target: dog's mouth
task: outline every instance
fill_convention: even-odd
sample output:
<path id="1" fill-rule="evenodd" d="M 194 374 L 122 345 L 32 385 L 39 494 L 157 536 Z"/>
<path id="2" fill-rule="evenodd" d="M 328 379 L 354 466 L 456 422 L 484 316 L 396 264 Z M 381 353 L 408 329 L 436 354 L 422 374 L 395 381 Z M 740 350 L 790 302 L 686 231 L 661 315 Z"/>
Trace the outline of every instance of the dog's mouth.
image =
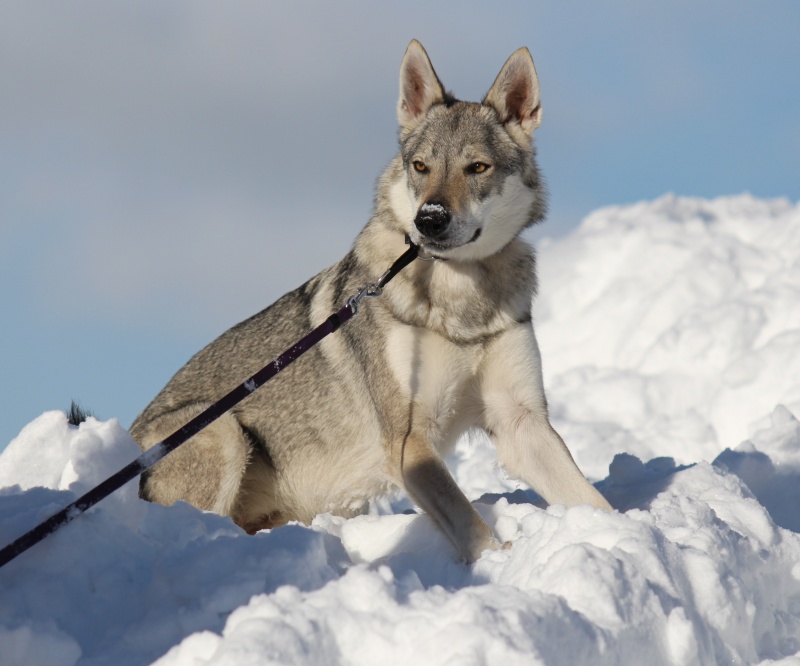
<path id="1" fill-rule="evenodd" d="M 475 231 L 472 237 L 467 241 L 463 243 L 451 243 L 430 239 L 423 237 L 420 239 L 419 244 L 423 249 L 431 258 L 444 259 L 448 257 L 438 256 L 435 253 L 442 253 L 468 245 L 477 241 L 482 236 L 482 228 L 478 227 Z"/>

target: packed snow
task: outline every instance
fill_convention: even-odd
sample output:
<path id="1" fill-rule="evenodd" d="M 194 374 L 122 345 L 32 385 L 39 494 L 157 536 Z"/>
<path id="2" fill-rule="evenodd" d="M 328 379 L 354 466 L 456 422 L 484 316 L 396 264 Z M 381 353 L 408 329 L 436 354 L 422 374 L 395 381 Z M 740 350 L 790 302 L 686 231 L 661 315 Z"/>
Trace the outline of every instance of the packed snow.
<path id="1" fill-rule="evenodd" d="M 0 665 L 129 665 L 366 664 L 800 664 L 800 421 L 800 205 L 741 196 L 710 201 L 673 197 L 596 211 L 568 238 L 539 244 L 540 291 L 534 313 L 553 419 L 581 466 L 618 511 L 607 513 L 587 507 L 544 506 L 533 493 L 504 475 L 484 437 L 464 438 L 449 462 L 457 481 L 509 549 L 486 553 L 473 566 L 463 566 L 442 534 L 401 495 L 374 502 L 368 514 L 348 520 L 323 514 L 310 526 L 293 524 L 248 537 L 228 519 L 181 504 L 167 508 L 139 500 L 135 481 L 0 570 Z M 47 412 L 24 428 L 0 456 L 0 545 L 8 543 L 132 460 L 140 451 L 117 421 L 90 420 L 75 428 L 61 412 Z"/>

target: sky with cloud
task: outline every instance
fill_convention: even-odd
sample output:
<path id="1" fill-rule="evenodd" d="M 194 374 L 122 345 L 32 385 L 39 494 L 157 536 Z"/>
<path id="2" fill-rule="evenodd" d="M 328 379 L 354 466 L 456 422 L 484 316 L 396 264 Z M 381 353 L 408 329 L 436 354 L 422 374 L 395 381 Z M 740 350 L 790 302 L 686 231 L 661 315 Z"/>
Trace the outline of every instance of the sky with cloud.
<path id="1" fill-rule="evenodd" d="M 526 44 L 534 57 L 541 82 L 544 118 L 537 136 L 539 160 L 551 193 L 550 218 L 532 237 L 564 235 L 595 207 L 656 197 L 664 193 L 709 197 L 748 191 L 758 196 L 800 199 L 800 39 L 800 6 L 795 0 L 644 3 L 635 0 L 554 2 L 230 2 L 138 0 L 131 3 L 0 1 L 0 375 L 0 448 L 41 411 L 65 408 L 74 397 L 105 419 L 116 415 L 125 427 L 190 355 L 221 332 L 341 257 L 369 216 L 376 178 L 396 150 L 397 69 L 409 39 L 421 39 L 445 85 L 463 99 L 480 99 L 513 49 Z"/>

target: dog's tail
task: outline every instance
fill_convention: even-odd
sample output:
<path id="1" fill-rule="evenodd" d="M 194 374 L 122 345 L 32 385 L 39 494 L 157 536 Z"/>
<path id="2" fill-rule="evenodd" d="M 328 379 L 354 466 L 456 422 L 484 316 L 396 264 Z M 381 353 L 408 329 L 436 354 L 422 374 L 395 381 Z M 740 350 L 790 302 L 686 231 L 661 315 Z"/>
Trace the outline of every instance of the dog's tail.
<path id="1" fill-rule="evenodd" d="M 72 400 L 69 410 L 67 414 L 68 423 L 72 425 L 77 426 L 81 423 L 87 420 L 88 417 L 95 416 L 90 410 L 85 409 L 74 400 Z"/>

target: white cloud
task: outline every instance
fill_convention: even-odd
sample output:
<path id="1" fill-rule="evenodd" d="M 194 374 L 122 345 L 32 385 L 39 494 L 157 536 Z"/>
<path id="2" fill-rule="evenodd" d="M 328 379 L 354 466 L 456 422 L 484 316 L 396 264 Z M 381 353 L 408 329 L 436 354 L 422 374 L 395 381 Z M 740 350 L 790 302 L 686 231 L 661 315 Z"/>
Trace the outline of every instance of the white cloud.
<path id="1" fill-rule="evenodd" d="M 642 167 L 617 157 L 638 151 L 645 158 L 670 152 L 644 149 L 643 138 L 652 143 L 675 141 L 660 129 L 700 99 L 714 111 L 714 93 L 706 84 L 718 69 L 702 63 L 704 29 L 713 32 L 718 57 L 721 36 L 754 22 L 753 13 L 721 13 L 715 1 L 702 10 L 691 3 L 646 8 L 631 2 L 579 3 L 577 10 L 550 5 L 468 3 L 459 5 L 347 3 L 170 2 L 48 4 L 35 1 L 0 6 L 0 172 L 0 254 L 30 248 L 40 306 L 61 317 L 67 291 L 104 302 L 109 314 L 125 322 L 132 312 L 167 312 L 169 299 L 202 304 L 202 312 L 225 318 L 296 284 L 340 256 L 368 216 L 375 178 L 395 149 L 394 109 L 399 61 L 411 36 L 424 41 L 445 84 L 469 99 L 483 94 L 509 53 L 524 43 L 530 47 L 542 78 L 546 120 L 540 132 L 542 164 L 553 194 L 552 234 L 597 205 L 670 190 L 676 164 Z M 264 248 L 281 247 L 274 261 L 264 261 Z M 254 267 L 250 283 L 241 284 L 242 266 Z M 643 193 L 639 171 L 652 177 Z"/>

